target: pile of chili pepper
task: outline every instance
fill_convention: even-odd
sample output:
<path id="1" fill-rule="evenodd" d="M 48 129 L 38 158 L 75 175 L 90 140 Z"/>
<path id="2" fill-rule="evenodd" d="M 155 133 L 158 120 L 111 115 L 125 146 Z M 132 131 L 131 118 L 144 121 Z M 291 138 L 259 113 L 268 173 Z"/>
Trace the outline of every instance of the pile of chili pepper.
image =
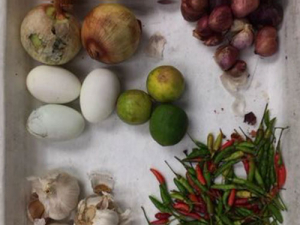
<path id="1" fill-rule="evenodd" d="M 270 119 L 270 113 L 266 105 L 263 117 L 254 137 L 249 137 L 242 130 L 242 134 L 235 130 L 230 139 L 223 143 L 224 136 L 221 130 L 216 140 L 212 134 L 208 135 L 206 144 L 193 140 L 197 147 L 193 149 L 191 153 L 185 152 L 187 158 L 181 159 L 174 157 L 186 168 L 186 175 L 181 175 L 174 171 L 166 161 L 166 163 L 175 175 L 174 182 L 177 188 L 174 190 L 169 191 L 166 181 L 162 174 L 158 170 L 150 169 L 158 180 L 159 185 L 161 200 L 150 195 L 150 199 L 159 212 L 155 215 L 156 220 L 151 222 L 148 218 L 143 207 L 142 208 L 147 221 L 149 225 L 157 224 L 206 225 L 242 225 L 246 224 L 251 225 L 274 225 L 283 223 L 282 211 L 288 210 L 280 197 L 280 193 L 286 181 L 286 168 L 282 157 L 281 142 L 282 133 L 287 128 L 281 128 L 275 127 L 276 118 Z M 239 163 L 243 163 L 247 177 L 243 178 L 236 175 L 235 170 L 235 166 Z M 277 130 L 282 130 L 277 141 L 275 134 Z M 217 180 L 223 180 L 218 183 Z"/>

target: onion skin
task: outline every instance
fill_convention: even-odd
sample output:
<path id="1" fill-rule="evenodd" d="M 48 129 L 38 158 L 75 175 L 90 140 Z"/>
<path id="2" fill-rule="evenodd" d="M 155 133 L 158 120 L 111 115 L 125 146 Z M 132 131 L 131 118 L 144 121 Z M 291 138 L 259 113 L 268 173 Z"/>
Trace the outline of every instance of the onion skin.
<path id="1" fill-rule="evenodd" d="M 208 2 L 208 0 L 182 0 L 181 7 L 181 11 L 183 16 L 185 20 L 190 22 L 194 22 L 198 21 L 201 17 L 206 11 L 209 5 Z"/>
<path id="2" fill-rule="evenodd" d="M 278 50 L 278 44 L 279 46 L 278 40 L 277 31 L 274 27 L 270 26 L 267 26 L 262 28 L 258 31 L 255 43 L 255 54 L 257 54 L 264 57 L 268 57 L 274 55 Z"/>
<path id="3" fill-rule="evenodd" d="M 247 23 L 244 27 L 244 29 L 238 33 L 232 38 L 231 45 L 235 47 L 240 50 L 241 50 L 245 49 L 249 47 L 253 44 L 254 40 L 254 33 L 252 27 L 252 25 L 248 24 Z"/>
<path id="4" fill-rule="evenodd" d="M 282 6 L 278 4 L 274 4 L 270 5 L 268 4 L 262 4 L 258 9 L 249 15 L 249 18 L 252 24 L 258 27 L 261 26 L 270 26 L 277 27 L 282 23 L 284 14 Z"/>
<path id="5" fill-rule="evenodd" d="M 229 6 L 218 6 L 220 7 L 216 7 L 211 13 L 209 17 L 209 26 L 212 30 L 217 32 L 221 32 L 225 31 L 229 29 L 233 23 L 233 16 L 231 10 Z"/>
<path id="6" fill-rule="evenodd" d="M 21 36 L 21 43 L 28 54 L 33 58 L 38 61 L 48 65 L 61 65 L 66 63 L 73 59 L 77 55 L 81 48 L 80 25 L 74 16 L 65 12 L 59 15 L 52 4 L 42 4 L 29 11 L 22 23 L 20 32 Z"/>
<path id="7" fill-rule="evenodd" d="M 254 11 L 259 7 L 260 1 L 261 0 L 232 0 L 231 7 L 233 13 L 237 18 L 241 18 L 245 17 Z"/>
<path id="8" fill-rule="evenodd" d="M 224 46 L 220 46 L 217 50 L 214 57 L 217 63 L 220 67 L 222 70 L 226 71 L 233 67 L 237 61 L 237 60 L 239 56 L 239 50 L 234 47 L 230 45 L 222 45 Z"/>
<path id="9" fill-rule="evenodd" d="M 140 42 L 142 32 L 140 23 L 132 12 L 124 6 L 117 4 L 101 4 L 90 12 L 86 17 L 83 24 L 81 36 L 84 48 L 86 49 L 91 58 L 107 64 L 117 64 L 131 57 L 137 49 Z"/>

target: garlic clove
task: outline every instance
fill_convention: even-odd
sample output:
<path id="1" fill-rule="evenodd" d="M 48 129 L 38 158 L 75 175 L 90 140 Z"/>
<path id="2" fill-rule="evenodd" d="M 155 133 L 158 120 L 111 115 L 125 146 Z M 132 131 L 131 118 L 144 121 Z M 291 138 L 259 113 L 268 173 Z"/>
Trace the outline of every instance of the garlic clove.
<path id="1" fill-rule="evenodd" d="M 89 177 L 91 181 L 92 186 L 94 193 L 99 195 L 103 194 L 103 192 L 107 193 L 111 193 L 114 187 L 114 182 L 113 178 L 109 175 L 107 174 L 103 174 L 99 172 L 93 171 L 95 172 L 90 173 Z"/>
<path id="2" fill-rule="evenodd" d="M 44 205 L 37 199 L 32 201 L 28 204 L 27 210 L 28 216 L 29 218 L 32 222 L 37 219 L 41 219 L 42 218 L 45 211 Z"/>

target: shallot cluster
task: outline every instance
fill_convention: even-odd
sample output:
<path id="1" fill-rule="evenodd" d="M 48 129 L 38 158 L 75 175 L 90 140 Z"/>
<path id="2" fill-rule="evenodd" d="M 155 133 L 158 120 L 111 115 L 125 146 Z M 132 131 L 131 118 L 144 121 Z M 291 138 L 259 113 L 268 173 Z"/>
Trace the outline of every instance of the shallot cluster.
<path id="1" fill-rule="evenodd" d="M 197 21 L 196 29 L 193 32 L 193 36 L 200 40 L 207 46 L 218 46 L 227 40 L 225 44 L 218 48 L 215 54 L 215 60 L 222 70 L 226 71 L 234 76 L 238 75 L 237 71 L 241 71 L 241 75 L 247 66 L 245 62 L 238 61 L 240 51 L 250 47 L 254 44 L 255 48 L 255 53 L 263 57 L 268 57 L 274 55 L 278 50 L 278 37 L 277 30 L 283 19 L 283 9 L 281 5 L 273 2 L 267 2 L 259 0 L 197 0 L 182 0 L 181 10 L 184 18 L 188 21 Z"/>

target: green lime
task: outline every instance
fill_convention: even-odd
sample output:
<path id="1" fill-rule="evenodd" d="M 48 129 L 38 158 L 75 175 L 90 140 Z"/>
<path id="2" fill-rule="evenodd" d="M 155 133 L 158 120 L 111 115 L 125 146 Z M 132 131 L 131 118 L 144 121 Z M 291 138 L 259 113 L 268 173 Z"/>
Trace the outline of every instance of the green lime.
<path id="1" fill-rule="evenodd" d="M 150 131 L 151 135 L 156 142 L 163 146 L 169 146 L 174 145 L 180 142 L 185 135 L 187 130 L 188 124 L 188 118 L 185 112 L 180 108 L 176 106 L 169 104 L 162 104 L 155 109 L 151 117 L 150 122 Z"/>
<path id="2" fill-rule="evenodd" d="M 185 84 L 183 76 L 179 70 L 172 66 L 160 66 L 151 71 L 149 75 L 148 74 L 147 84 L 147 88 L 148 92 L 156 101 L 164 103 L 171 102 L 177 100 L 183 93 L 185 88 Z"/>
<path id="3" fill-rule="evenodd" d="M 128 90 L 120 95 L 117 102 L 117 113 L 121 120 L 128 124 L 135 125 L 142 124 L 148 121 L 151 115 L 152 103 L 151 99 L 149 95 L 143 91 L 139 90 Z"/>

